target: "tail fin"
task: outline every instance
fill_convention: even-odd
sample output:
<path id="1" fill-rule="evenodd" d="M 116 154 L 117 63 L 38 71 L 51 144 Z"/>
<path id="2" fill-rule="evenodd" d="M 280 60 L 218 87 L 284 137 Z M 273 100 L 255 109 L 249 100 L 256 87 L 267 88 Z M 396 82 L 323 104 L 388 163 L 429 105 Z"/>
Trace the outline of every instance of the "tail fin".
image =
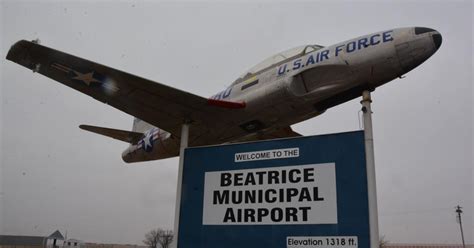
<path id="1" fill-rule="evenodd" d="M 133 144 L 135 144 L 143 137 L 143 133 L 139 132 L 134 132 L 115 129 L 101 127 L 86 125 L 80 125 L 79 128 L 88 131 L 102 135 L 119 140 Z"/>
<path id="2" fill-rule="evenodd" d="M 134 118 L 132 130 L 133 132 L 137 132 L 144 133 L 149 130 L 153 128 L 154 128 L 154 126 L 140 119 L 136 118 Z"/>

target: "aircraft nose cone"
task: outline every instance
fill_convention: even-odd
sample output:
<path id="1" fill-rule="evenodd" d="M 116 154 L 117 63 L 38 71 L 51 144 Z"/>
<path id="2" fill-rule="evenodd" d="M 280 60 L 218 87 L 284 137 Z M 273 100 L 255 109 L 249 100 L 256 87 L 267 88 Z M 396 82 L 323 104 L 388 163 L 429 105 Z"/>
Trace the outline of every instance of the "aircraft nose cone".
<path id="1" fill-rule="evenodd" d="M 416 36 L 426 33 L 432 34 L 431 35 L 432 39 L 436 49 L 437 51 L 441 45 L 442 41 L 442 37 L 440 33 L 437 31 L 433 29 L 424 27 L 415 27 L 414 30 Z"/>
<path id="2" fill-rule="evenodd" d="M 436 30 L 430 28 L 424 27 L 415 27 L 414 29 L 415 31 L 415 35 L 418 35 L 429 32 L 436 32 Z"/>
<path id="3" fill-rule="evenodd" d="M 442 37 L 440 33 L 436 30 L 430 28 L 422 27 L 414 27 L 412 35 L 407 37 L 404 41 L 396 45 L 396 51 L 402 69 L 405 73 L 413 69 L 422 63 L 431 56 L 438 50 L 441 45 L 442 41 Z"/>
<path id="4" fill-rule="evenodd" d="M 442 37 L 440 33 L 436 31 L 432 36 L 434 44 L 435 44 L 436 50 L 438 50 L 442 43 Z"/>

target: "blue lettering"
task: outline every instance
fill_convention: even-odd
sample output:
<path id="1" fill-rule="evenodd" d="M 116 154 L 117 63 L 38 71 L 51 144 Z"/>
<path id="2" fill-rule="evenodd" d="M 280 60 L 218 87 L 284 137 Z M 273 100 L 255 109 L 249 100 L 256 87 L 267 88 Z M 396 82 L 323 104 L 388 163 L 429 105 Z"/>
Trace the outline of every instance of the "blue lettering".
<path id="1" fill-rule="evenodd" d="M 323 61 L 325 59 L 329 59 L 328 54 L 329 54 L 329 50 L 324 50 L 326 51 L 322 51 L 320 57 L 321 58 L 320 61 Z"/>
<path id="2" fill-rule="evenodd" d="M 298 59 L 294 61 L 293 66 L 293 70 L 296 70 L 300 68 L 301 66 L 301 59 Z"/>
<path id="3" fill-rule="evenodd" d="M 368 40 L 367 38 L 362 38 L 358 40 L 358 47 L 359 51 L 362 47 L 365 48 L 369 46 L 368 43 L 367 45 Z"/>
<path id="4" fill-rule="evenodd" d="M 213 99 L 218 100 L 222 99 L 221 98 L 221 94 L 223 94 L 221 92 L 217 94 L 213 97 Z"/>
<path id="5" fill-rule="evenodd" d="M 278 75 L 281 75 L 285 73 L 287 67 L 286 63 L 285 65 L 279 67 L 278 71 Z"/>
<path id="6" fill-rule="evenodd" d="M 387 31 L 382 34 L 383 39 L 383 43 L 384 42 L 392 41 L 393 40 L 393 36 L 392 38 L 391 33 L 394 31 L 392 30 L 388 31 Z"/>
<path id="7" fill-rule="evenodd" d="M 356 48 L 356 42 L 354 41 L 349 43 L 348 43 L 346 47 L 347 52 L 349 53 L 353 52 Z"/>
<path id="8" fill-rule="evenodd" d="M 374 35 L 370 37 L 370 45 L 375 45 L 379 43 L 380 43 L 380 41 L 378 38 L 376 41 L 376 37 L 380 37 L 380 34 L 374 34 Z"/>
<path id="9" fill-rule="evenodd" d="M 306 61 L 306 66 L 308 66 L 310 64 L 314 64 L 315 63 L 312 53 L 308 58 L 307 63 Z"/>
<path id="10" fill-rule="evenodd" d="M 342 52 L 342 47 L 346 46 L 344 45 L 339 45 L 338 47 L 337 45 L 335 52 L 335 53 L 336 58 L 341 50 Z"/>
<path id="11" fill-rule="evenodd" d="M 225 91 L 224 91 L 221 93 L 224 99 L 225 98 L 226 98 L 230 96 L 232 89 L 232 87 L 227 88 Z"/>

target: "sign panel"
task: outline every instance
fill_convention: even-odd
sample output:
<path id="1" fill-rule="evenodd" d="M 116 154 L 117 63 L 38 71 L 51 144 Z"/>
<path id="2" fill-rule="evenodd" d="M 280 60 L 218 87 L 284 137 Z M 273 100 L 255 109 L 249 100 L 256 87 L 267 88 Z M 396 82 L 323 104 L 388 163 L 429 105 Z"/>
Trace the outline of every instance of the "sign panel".
<path id="1" fill-rule="evenodd" d="M 210 172 L 205 172 L 204 189 L 203 218 L 203 225 L 246 225 L 307 224 L 337 224 L 337 207 L 335 169 L 334 163 L 327 164 L 317 164 L 294 166 L 275 167 L 241 170 Z"/>
<path id="2" fill-rule="evenodd" d="M 327 237 L 287 237 L 287 248 L 317 248 L 321 247 L 340 248 L 353 248 L 357 247 L 358 241 L 357 236 L 331 236 Z"/>
<path id="3" fill-rule="evenodd" d="M 236 153 L 235 156 L 235 162 L 242 162 L 259 160 L 278 159 L 282 158 L 299 157 L 299 148 L 289 148 L 285 149 L 268 150 L 264 151 L 257 151 L 241 153 Z"/>
<path id="4" fill-rule="evenodd" d="M 346 248 L 369 247 L 369 235 L 367 185 L 365 166 L 364 135 L 362 131 L 248 143 L 185 149 L 178 248 L 242 247 L 311 248 Z"/>

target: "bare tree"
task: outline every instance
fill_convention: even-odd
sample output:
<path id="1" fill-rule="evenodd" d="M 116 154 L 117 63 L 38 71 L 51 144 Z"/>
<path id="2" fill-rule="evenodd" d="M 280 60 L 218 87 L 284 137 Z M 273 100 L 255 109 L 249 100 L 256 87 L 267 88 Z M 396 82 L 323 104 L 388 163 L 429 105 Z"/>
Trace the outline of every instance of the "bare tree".
<path id="1" fill-rule="evenodd" d="M 169 230 L 164 230 L 159 228 L 157 229 L 152 230 L 146 234 L 145 235 L 145 240 L 143 240 L 143 243 L 147 245 L 150 248 L 169 248 L 170 245 L 173 240 L 173 231 Z"/>
<path id="2" fill-rule="evenodd" d="M 163 248 L 168 248 L 172 242 L 173 240 L 173 231 L 169 230 L 160 230 L 162 231 L 159 237 L 158 242 L 161 246 Z"/>
<path id="3" fill-rule="evenodd" d="M 157 248 L 158 240 L 158 230 L 151 230 L 151 231 L 145 234 L 145 240 L 142 242 L 150 248 Z"/>

